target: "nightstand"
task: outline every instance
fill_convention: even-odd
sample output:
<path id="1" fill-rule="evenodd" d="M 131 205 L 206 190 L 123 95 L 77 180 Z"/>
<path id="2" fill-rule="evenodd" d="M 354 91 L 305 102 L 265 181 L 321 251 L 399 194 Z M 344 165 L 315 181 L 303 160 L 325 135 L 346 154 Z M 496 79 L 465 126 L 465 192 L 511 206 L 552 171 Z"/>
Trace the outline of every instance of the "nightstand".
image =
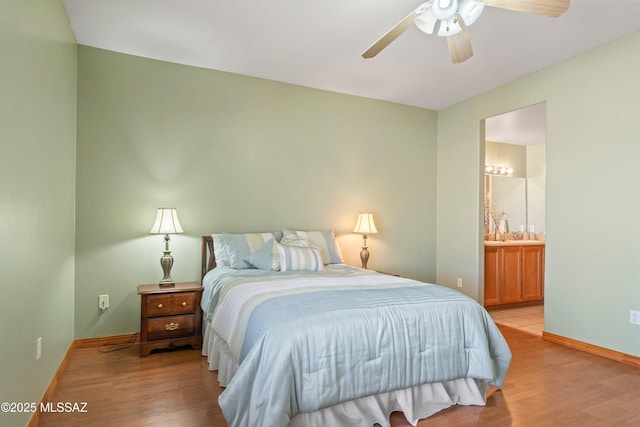
<path id="1" fill-rule="evenodd" d="M 152 350 L 172 348 L 186 345 L 190 345 L 195 349 L 201 347 L 202 341 L 202 317 L 200 303 L 203 289 L 199 282 L 187 282 L 183 283 L 176 283 L 174 287 L 161 287 L 157 284 L 138 285 L 137 291 L 141 298 L 140 354 L 141 357 L 149 355 Z"/>

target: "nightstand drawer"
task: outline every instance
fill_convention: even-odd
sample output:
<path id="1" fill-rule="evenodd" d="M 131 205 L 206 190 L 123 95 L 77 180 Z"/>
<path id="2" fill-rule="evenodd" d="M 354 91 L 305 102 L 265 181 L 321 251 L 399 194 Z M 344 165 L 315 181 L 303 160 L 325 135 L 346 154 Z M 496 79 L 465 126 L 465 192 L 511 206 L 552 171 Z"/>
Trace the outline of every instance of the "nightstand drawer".
<path id="1" fill-rule="evenodd" d="M 169 315 L 173 314 L 172 311 L 172 295 L 168 294 L 169 295 L 149 295 L 146 302 L 147 304 L 147 315 L 151 317 Z"/>
<path id="2" fill-rule="evenodd" d="M 172 303 L 173 307 L 173 311 L 172 314 L 180 314 L 195 313 L 196 292 L 182 292 L 184 293 L 174 294 Z"/>
<path id="3" fill-rule="evenodd" d="M 171 294 L 149 295 L 147 298 L 147 316 L 152 317 L 181 314 L 195 313 L 196 292 L 183 292 L 181 293 Z"/>
<path id="4" fill-rule="evenodd" d="M 147 339 L 150 340 L 169 339 L 190 336 L 194 335 L 195 331 L 195 323 L 193 315 L 181 315 L 177 316 L 172 316 L 148 319 L 147 324 Z"/>

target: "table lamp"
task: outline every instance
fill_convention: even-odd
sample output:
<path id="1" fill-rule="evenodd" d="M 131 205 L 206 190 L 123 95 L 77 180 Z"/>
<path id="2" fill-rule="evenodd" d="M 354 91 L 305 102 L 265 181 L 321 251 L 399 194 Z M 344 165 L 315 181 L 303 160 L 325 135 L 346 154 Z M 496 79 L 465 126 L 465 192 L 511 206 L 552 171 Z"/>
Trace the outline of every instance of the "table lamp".
<path id="1" fill-rule="evenodd" d="M 170 273 L 173 263 L 173 258 L 169 249 L 170 234 L 178 234 L 184 232 L 178 219 L 176 208 L 159 208 L 157 214 L 154 224 L 149 234 L 164 234 L 165 247 L 164 254 L 161 258 L 160 262 L 164 273 L 164 277 L 159 283 L 159 287 L 174 287 L 176 282 L 170 277 Z"/>
<path id="2" fill-rule="evenodd" d="M 369 253 L 367 245 L 367 234 L 374 234 L 378 233 L 373 218 L 373 214 L 369 213 L 359 213 L 356 224 L 353 230 L 354 233 L 359 233 L 363 235 L 363 242 L 362 249 L 360 255 L 363 270 L 367 268 L 367 264 L 369 257 Z"/>

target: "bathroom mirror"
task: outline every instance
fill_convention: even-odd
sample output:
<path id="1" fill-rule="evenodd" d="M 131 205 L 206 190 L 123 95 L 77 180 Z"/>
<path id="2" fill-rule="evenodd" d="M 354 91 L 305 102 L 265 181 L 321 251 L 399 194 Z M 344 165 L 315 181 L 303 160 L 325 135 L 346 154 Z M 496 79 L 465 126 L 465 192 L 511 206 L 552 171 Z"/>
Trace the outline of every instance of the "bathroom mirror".
<path id="1" fill-rule="evenodd" d="M 527 224 L 526 179 L 521 177 L 493 176 L 486 176 L 486 183 L 489 197 L 488 202 L 493 204 L 497 211 L 505 212 L 506 216 L 503 219 L 507 220 L 508 228 L 505 232 L 513 232 L 523 230 Z M 493 223 L 491 224 L 487 233 L 494 233 Z"/>

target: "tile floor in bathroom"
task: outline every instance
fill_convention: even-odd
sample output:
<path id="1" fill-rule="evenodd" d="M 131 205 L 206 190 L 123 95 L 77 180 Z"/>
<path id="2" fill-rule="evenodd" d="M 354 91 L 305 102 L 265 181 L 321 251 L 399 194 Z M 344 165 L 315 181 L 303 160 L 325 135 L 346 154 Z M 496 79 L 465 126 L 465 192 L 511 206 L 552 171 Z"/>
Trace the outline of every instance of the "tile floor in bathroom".
<path id="1" fill-rule="evenodd" d="M 544 329 L 544 305 L 536 305 L 536 306 L 491 310 L 489 312 L 495 323 L 504 325 L 536 335 L 541 336 Z"/>

